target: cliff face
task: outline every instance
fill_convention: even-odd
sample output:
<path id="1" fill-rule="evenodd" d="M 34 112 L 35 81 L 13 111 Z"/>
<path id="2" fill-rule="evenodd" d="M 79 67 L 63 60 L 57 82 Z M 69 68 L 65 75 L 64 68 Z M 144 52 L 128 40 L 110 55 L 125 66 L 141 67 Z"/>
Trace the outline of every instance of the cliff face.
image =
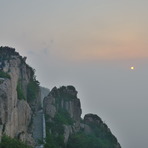
<path id="1" fill-rule="evenodd" d="M 47 142 L 45 146 L 45 148 L 51 147 L 50 146 L 58 148 L 84 148 L 116 148 L 120 148 L 120 145 L 115 137 L 107 126 L 101 119 L 101 118 L 96 115 L 92 114 L 89 114 L 85 115 L 84 119 L 81 119 L 81 106 L 80 101 L 77 97 L 77 93 L 76 89 L 72 86 L 63 86 L 59 88 L 53 88 L 49 94 L 44 100 L 44 111 L 46 116 Z"/>
<path id="2" fill-rule="evenodd" d="M 28 100 L 30 99 L 30 95 L 29 91 L 32 89 L 30 87 L 31 83 L 36 83 L 36 81 L 34 77 L 34 73 L 33 69 L 28 66 L 25 62 L 26 58 L 22 58 L 14 49 L 6 47 L 0 47 L 0 136 L 4 134 L 5 134 L 12 137 L 16 137 L 26 142 L 26 141 L 31 144 L 33 141 L 32 136 L 31 138 L 31 133 L 28 132 L 29 126 L 31 124 L 32 114 L 37 108 L 38 107 L 34 104 L 38 104 L 39 97 L 39 93 L 35 96 L 31 96 L 37 98 L 32 98 L 32 100 Z M 37 89 L 37 84 L 36 87 Z"/>
<path id="3" fill-rule="evenodd" d="M 80 101 L 77 97 L 77 92 L 73 86 L 64 87 L 64 86 L 58 89 L 55 86 L 50 93 L 44 100 L 45 108 L 46 112 L 49 116 L 54 117 L 56 113 L 60 111 L 60 110 L 64 110 L 67 111 L 71 118 L 76 121 L 80 121 L 81 112 L 81 108 Z"/>

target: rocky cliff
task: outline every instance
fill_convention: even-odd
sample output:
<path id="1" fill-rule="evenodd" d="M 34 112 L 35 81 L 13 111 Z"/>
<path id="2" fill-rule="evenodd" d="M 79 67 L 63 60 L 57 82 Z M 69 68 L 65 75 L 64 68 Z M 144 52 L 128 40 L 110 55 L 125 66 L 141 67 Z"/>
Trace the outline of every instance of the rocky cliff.
<path id="1" fill-rule="evenodd" d="M 107 126 L 101 119 L 101 118 L 96 115 L 92 114 L 89 114 L 85 115 L 84 119 L 81 118 L 81 112 L 82 114 L 80 101 L 77 97 L 77 93 L 76 89 L 72 86 L 63 86 L 59 88 L 54 87 L 49 94 L 44 100 L 44 111 L 46 116 L 46 120 L 47 138 L 45 148 L 51 147 L 60 148 L 93 148 L 120 148 L 120 145 L 115 137 Z"/>
<path id="2" fill-rule="evenodd" d="M 15 50 L 15 49 L 7 47 L 0 47 L 0 137 L 5 134 L 11 137 L 16 137 L 27 143 L 32 144 L 33 144 L 33 139 L 31 133 L 32 129 L 31 124 L 33 112 L 35 112 L 39 106 L 38 104 L 40 96 L 39 85 L 38 81 L 36 81 L 34 73 L 34 70 L 29 66 L 25 63 L 26 58 L 21 57 Z"/>

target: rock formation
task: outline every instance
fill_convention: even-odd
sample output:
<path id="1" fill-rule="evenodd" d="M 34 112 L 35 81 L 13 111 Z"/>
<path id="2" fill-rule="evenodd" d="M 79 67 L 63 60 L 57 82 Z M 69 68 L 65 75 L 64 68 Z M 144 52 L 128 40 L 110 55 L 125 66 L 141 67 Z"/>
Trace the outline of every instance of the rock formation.
<path id="1" fill-rule="evenodd" d="M 32 128 L 31 127 L 31 122 L 33 113 L 40 106 L 36 104 L 38 104 L 40 96 L 40 93 L 38 88 L 38 83 L 35 78 L 34 74 L 34 70 L 29 66 L 25 63 L 26 58 L 21 57 L 15 50 L 15 49 L 7 47 L 0 47 L 0 137 L 5 134 L 11 137 L 16 137 L 32 145 L 33 143 L 33 139 L 31 133 Z M 31 88 L 32 89 L 38 90 L 39 91 L 35 93 L 37 94 L 31 92 Z"/>
<path id="2" fill-rule="evenodd" d="M 77 97 L 77 93 L 76 89 L 72 86 L 63 86 L 59 88 L 54 87 L 49 94 L 44 100 L 44 110 L 46 118 L 47 138 L 47 142 L 44 148 L 52 146 L 50 147 L 63 148 L 76 148 L 74 147 L 81 148 L 91 148 L 120 148 L 120 145 L 115 137 L 107 126 L 101 119 L 101 118 L 96 115 L 92 114 L 89 114 L 85 115 L 84 119 L 81 118 L 81 106 L 80 101 Z"/>

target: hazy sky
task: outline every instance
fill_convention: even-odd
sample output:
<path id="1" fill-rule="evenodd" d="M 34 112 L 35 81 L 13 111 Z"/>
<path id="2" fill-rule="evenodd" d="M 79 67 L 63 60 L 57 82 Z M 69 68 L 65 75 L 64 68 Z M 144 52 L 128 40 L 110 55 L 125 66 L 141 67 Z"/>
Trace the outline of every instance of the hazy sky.
<path id="1" fill-rule="evenodd" d="M 81 101 L 83 111 L 83 115 L 90 112 L 98 114 L 102 119 L 110 128 L 114 135 L 118 138 L 119 142 L 123 148 L 147 148 L 148 142 L 148 118 L 147 114 L 148 110 L 148 28 L 148 1 L 144 0 L 23 0 L 0 0 L 0 46 L 8 46 L 13 47 L 24 56 L 27 56 L 27 62 L 36 69 L 36 75 L 42 86 L 47 87 L 51 89 L 55 86 L 69 85 L 70 84 L 75 86 L 79 93 L 79 97 Z M 130 66 L 135 66 L 135 70 L 130 70 Z"/>

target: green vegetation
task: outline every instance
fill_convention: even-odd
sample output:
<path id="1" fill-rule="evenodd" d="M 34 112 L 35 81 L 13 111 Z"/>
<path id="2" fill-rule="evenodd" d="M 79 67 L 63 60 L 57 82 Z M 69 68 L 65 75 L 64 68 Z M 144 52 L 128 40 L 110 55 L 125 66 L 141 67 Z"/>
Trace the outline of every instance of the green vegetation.
<path id="1" fill-rule="evenodd" d="M 49 132 L 47 133 L 46 144 L 45 143 L 44 148 L 57 148 L 61 147 L 64 148 L 65 146 L 64 142 L 64 138 L 63 135 L 60 135 L 56 136 L 52 134 L 49 133 Z"/>
<path id="2" fill-rule="evenodd" d="M 89 134 L 87 134 L 83 131 L 81 131 L 70 136 L 68 143 L 67 148 L 91 148 L 115 148 L 116 143 L 117 145 L 117 140 L 112 134 L 108 128 L 106 124 L 103 123 L 101 119 L 97 116 L 93 116 L 94 118 L 94 122 L 86 123 L 91 129 L 91 133 Z M 96 122 L 95 120 L 96 117 Z M 98 121 L 100 122 L 97 122 Z"/>
<path id="3" fill-rule="evenodd" d="M 57 123 L 68 125 L 72 125 L 74 122 L 67 111 L 62 109 L 61 108 L 59 112 L 58 110 L 58 114 L 57 112 L 54 118 L 54 121 Z"/>
<path id="4" fill-rule="evenodd" d="M 74 122 L 67 111 L 65 110 L 60 109 L 56 114 L 54 118 L 53 119 L 52 118 L 53 122 L 47 122 L 46 125 L 47 131 L 50 129 L 52 133 L 56 135 L 57 133 L 60 134 L 64 134 L 64 125 L 72 125 Z M 47 115 L 45 115 L 46 121 L 49 119 L 49 116 Z"/>
<path id="5" fill-rule="evenodd" d="M 3 136 L 0 144 L 0 148 L 31 148 L 33 147 L 29 146 L 17 139 L 13 139 L 7 136 Z"/>
<path id="6" fill-rule="evenodd" d="M 70 136 L 67 146 L 67 148 L 113 148 L 115 147 L 113 142 L 106 138 L 102 138 L 102 139 L 97 137 L 93 135 L 87 135 L 82 132 L 80 132 L 75 134 L 74 134 Z"/>
<path id="7" fill-rule="evenodd" d="M 47 122 L 46 123 L 46 131 L 47 131 L 45 148 L 56 148 L 60 147 L 64 148 L 65 147 L 64 140 L 64 135 L 63 137 L 64 131 L 64 125 L 72 125 L 74 123 L 68 112 L 65 110 L 60 109 L 60 111 L 58 111 L 53 119 L 53 122 Z M 46 122 L 47 121 L 47 117 L 48 118 L 50 117 L 46 116 Z"/>
<path id="8" fill-rule="evenodd" d="M 73 134 L 69 139 L 68 143 L 67 148 L 103 148 L 101 147 L 100 146 L 99 140 L 95 137 L 88 135 L 85 134 L 81 132 L 79 133 Z"/>
<path id="9" fill-rule="evenodd" d="M 64 127 L 61 123 L 61 122 L 59 123 L 58 121 L 55 121 L 51 122 L 46 122 L 46 145 L 45 143 L 44 148 L 57 148 L 62 146 L 64 148 L 64 136 L 63 138 L 64 131 Z"/>
<path id="10" fill-rule="evenodd" d="M 93 115 L 93 122 L 85 121 L 83 121 L 85 125 L 86 124 L 90 127 L 91 131 L 89 134 L 86 134 L 82 129 L 81 131 L 70 136 L 68 143 L 67 148 L 99 148 L 115 148 L 118 142 L 117 141 L 117 140 L 112 134 L 107 126 L 101 119 L 101 118 L 96 115 Z"/>
<path id="11" fill-rule="evenodd" d="M 3 78 L 9 78 L 10 80 L 10 75 L 7 73 L 1 70 L 0 71 L 0 77 Z"/>
<path id="12" fill-rule="evenodd" d="M 17 96 L 19 100 L 23 100 L 21 99 L 26 100 L 23 90 L 21 85 L 21 81 L 19 81 L 17 85 Z"/>
<path id="13" fill-rule="evenodd" d="M 37 96 L 39 91 L 39 82 L 35 80 L 31 80 L 33 81 L 30 81 L 27 87 L 27 100 L 30 102 L 36 99 Z"/>
<path id="14" fill-rule="evenodd" d="M 39 85 L 40 85 L 39 81 L 36 80 L 35 71 L 36 70 L 32 68 L 28 65 L 27 65 L 31 72 L 31 79 L 27 87 L 27 101 L 30 102 L 31 102 L 36 99 L 40 90 Z"/>
<path id="15" fill-rule="evenodd" d="M 115 137 L 111 132 L 107 126 L 107 125 L 102 122 L 103 123 L 97 124 L 99 123 L 92 123 L 88 124 L 91 128 L 93 132 L 93 135 L 98 138 L 99 138 L 101 143 L 103 144 L 107 144 L 107 142 L 110 146 L 116 143 L 117 143 L 117 139 Z M 108 148 L 110 148 L 109 146 Z"/>

